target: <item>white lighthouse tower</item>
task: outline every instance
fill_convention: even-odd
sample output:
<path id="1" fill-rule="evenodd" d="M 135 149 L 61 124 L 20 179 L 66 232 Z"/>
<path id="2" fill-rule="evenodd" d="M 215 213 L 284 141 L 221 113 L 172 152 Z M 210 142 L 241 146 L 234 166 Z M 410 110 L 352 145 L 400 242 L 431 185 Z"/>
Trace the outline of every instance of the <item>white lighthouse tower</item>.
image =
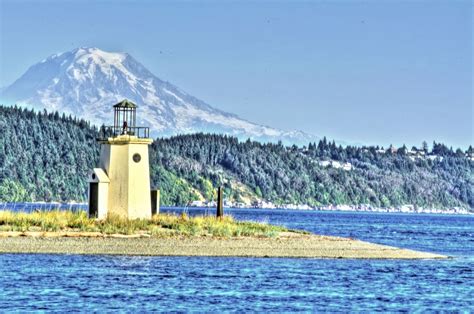
<path id="1" fill-rule="evenodd" d="M 136 105 L 128 100 L 124 100 L 114 106 L 114 125 L 110 127 L 102 127 L 100 137 L 97 142 L 101 143 L 99 168 L 95 168 L 90 176 L 89 203 L 89 217 L 94 218 L 105 219 L 109 213 L 130 219 L 150 219 L 152 214 L 151 203 L 148 147 L 153 141 L 149 136 L 149 127 L 136 127 Z"/>

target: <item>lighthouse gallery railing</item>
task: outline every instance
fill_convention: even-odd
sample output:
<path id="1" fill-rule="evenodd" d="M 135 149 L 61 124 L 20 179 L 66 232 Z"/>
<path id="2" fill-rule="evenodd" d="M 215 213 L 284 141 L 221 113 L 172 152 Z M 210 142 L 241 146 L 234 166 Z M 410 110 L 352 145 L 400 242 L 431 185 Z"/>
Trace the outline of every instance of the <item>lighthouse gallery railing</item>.
<path id="1" fill-rule="evenodd" d="M 102 126 L 99 130 L 99 140 L 108 140 L 106 139 L 116 137 L 122 135 L 128 135 L 135 136 L 139 138 L 149 138 L 149 127 L 122 127 L 106 126 Z"/>

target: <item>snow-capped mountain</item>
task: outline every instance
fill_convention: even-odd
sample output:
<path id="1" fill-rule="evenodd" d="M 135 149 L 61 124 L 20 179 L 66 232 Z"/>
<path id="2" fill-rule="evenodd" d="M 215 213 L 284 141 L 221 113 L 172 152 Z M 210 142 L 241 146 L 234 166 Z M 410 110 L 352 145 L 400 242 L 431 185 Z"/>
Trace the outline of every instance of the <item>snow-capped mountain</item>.
<path id="1" fill-rule="evenodd" d="M 97 125 L 105 124 L 110 125 L 113 119 L 112 105 L 124 99 L 128 99 L 138 104 L 137 117 L 139 126 L 149 126 L 153 136 L 165 136 L 177 134 L 200 132 L 222 133 L 236 136 L 242 139 L 250 138 L 262 141 L 276 141 L 281 140 L 285 143 L 306 143 L 317 140 L 314 136 L 298 131 L 283 131 L 275 128 L 259 125 L 240 118 L 236 115 L 219 110 L 186 93 L 170 83 L 162 80 L 157 77 L 127 53 L 113 53 L 94 48 L 80 48 L 67 52 L 53 55 L 29 68 L 26 73 L 11 85 L 1 91 L 0 99 L 7 104 L 20 104 L 42 110 L 65 112 L 86 119 Z"/>

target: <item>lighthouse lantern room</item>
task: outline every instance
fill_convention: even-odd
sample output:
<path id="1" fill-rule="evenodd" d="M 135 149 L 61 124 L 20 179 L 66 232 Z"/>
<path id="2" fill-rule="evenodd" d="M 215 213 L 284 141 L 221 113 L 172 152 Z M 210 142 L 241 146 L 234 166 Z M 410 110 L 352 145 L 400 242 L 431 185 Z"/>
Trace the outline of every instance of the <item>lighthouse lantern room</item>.
<path id="1" fill-rule="evenodd" d="M 151 204 L 148 147 L 153 141 L 149 136 L 149 128 L 136 126 L 136 105 L 130 101 L 124 100 L 114 105 L 114 125 L 101 128 L 100 135 L 97 140 L 100 144 L 100 156 L 99 167 L 94 169 L 90 174 L 89 203 L 89 217 L 103 219 L 111 214 L 130 219 L 144 219 L 151 218 Z"/>

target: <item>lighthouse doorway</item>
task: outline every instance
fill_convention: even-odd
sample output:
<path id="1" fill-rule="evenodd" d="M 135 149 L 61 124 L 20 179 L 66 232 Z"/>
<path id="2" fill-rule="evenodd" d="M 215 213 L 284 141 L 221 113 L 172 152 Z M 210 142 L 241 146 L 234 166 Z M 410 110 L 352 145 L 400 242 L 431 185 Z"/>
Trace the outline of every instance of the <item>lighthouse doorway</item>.
<path id="1" fill-rule="evenodd" d="M 89 217 L 92 218 L 97 218 L 98 216 L 98 187 L 99 183 L 95 182 L 90 182 L 89 202 Z"/>

